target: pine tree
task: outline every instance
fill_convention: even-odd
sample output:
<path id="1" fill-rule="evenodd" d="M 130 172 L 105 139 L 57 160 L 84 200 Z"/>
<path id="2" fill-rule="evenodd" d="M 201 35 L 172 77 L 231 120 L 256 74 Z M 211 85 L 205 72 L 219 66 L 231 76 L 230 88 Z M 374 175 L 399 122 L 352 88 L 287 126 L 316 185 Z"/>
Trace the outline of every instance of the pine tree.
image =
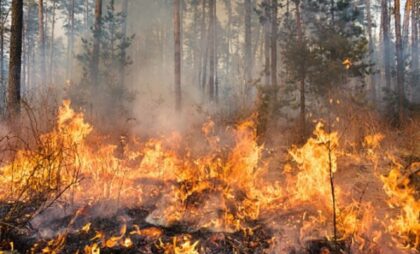
<path id="1" fill-rule="evenodd" d="M 178 111 L 182 110 L 181 109 L 181 30 L 181 23 L 180 10 L 181 6 L 180 0 L 175 0 L 173 8 L 174 8 L 173 12 L 174 30 L 174 62 L 175 92 L 175 109 Z"/>
<path id="2" fill-rule="evenodd" d="M 124 0 L 123 3 L 122 14 L 123 16 L 121 36 L 122 36 L 122 44 L 124 45 L 121 49 L 120 48 L 121 52 L 120 71 L 120 83 L 123 88 L 125 85 L 125 66 L 126 66 L 125 62 L 127 58 L 127 49 L 125 46 L 127 43 L 127 25 L 129 2 L 128 0 Z"/>
<path id="3" fill-rule="evenodd" d="M 390 18 L 389 11 L 388 0 L 381 0 L 381 30 L 383 41 L 384 70 L 385 76 L 385 84 L 386 84 L 385 88 L 387 93 L 388 93 L 392 90 L 391 77 L 391 57 L 390 59 L 391 53 L 390 55 L 391 50 L 390 27 Z"/>
<path id="4" fill-rule="evenodd" d="M 93 85 L 98 85 L 99 69 L 100 48 L 100 44 L 102 29 L 102 0 L 96 0 L 95 5 L 95 17 L 93 35 L 93 43 L 92 58 L 90 64 L 90 69 L 91 67 L 90 73 L 91 83 L 92 81 Z"/>
<path id="5" fill-rule="evenodd" d="M 46 72 L 45 53 L 45 40 L 44 13 L 44 0 L 38 0 L 38 33 L 39 43 L 38 47 L 39 47 L 40 68 L 40 84 L 43 85 L 45 81 Z"/>
<path id="6" fill-rule="evenodd" d="M 264 62 L 265 60 L 264 67 L 264 74 L 265 84 L 266 86 L 270 85 L 270 79 L 269 81 L 270 73 L 270 50 L 271 46 L 270 33 L 270 19 L 271 21 L 270 15 L 271 11 L 270 13 L 271 0 L 264 0 L 262 3 L 262 10 L 263 8 L 265 14 L 261 15 L 261 21 L 263 25 L 264 33 Z"/>
<path id="7" fill-rule="evenodd" d="M 308 77 L 310 81 L 312 89 L 326 96 L 332 88 L 345 84 L 350 77 L 362 77 L 370 73 L 371 69 L 371 65 L 367 63 L 365 58 L 367 51 L 368 42 L 364 35 L 363 27 L 360 25 L 362 17 L 356 6 L 352 5 L 350 0 L 323 2 L 312 0 L 307 0 L 304 2 L 305 8 L 305 12 L 302 16 L 306 18 L 305 22 L 310 30 L 311 51 L 315 54 L 315 63 Z"/>
<path id="8" fill-rule="evenodd" d="M 65 31 L 67 38 L 66 66 L 66 79 L 71 80 L 73 77 L 73 67 L 74 49 L 75 39 L 79 34 L 83 27 L 82 21 L 78 16 L 83 12 L 84 8 L 84 0 L 59 0 L 58 5 L 59 9 L 64 12 L 64 22 L 63 27 Z"/>
<path id="9" fill-rule="evenodd" d="M 419 71 L 419 58 L 418 53 L 419 53 L 418 49 L 419 37 L 418 39 L 419 34 L 418 27 L 419 17 L 420 3 L 417 2 L 419 1 L 413 1 L 413 4 L 411 16 L 411 29 L 412 27 L 411 34 L 411 70 L 410 68 L 411 74 L 411 101 L 414 101 L 414 95 L 416 91 L 418 84 L 420 72 Z"/>
<path id="10" fill-rule="evenodd" d="M 277 78 L 277 46 L 278 22 L 277 18 L 278 14 L 278 0 L 270 0 L 272 1 L 271 6 L 271 13 L 272 11 L 271 18 L 271 67 L 271 85 L 273 90 L 274 96 L 273 94 L 273 99 L 275 99 L 277 94 L 277 85 L 278 87 Z"/>
<path id="11" fill-rule="evenodd" d="M 208 39 L 209 55 L 210 58 L 209 63 L 209 100 L 213 102 L 216 98 L 216 68 L 217 62 L 216 55 L 217 53 L 215 48 L 216 42 L 216 0 L 209 0 L 209 17 L 210 15 L 209 24 L 209 41 Z"/>
<path id="12" fill-rule="evenodd" d="M 121 83 L 122 77 L 126 72 L 121 73 L 122 66 L 125 67 L 133 62 L 126 52 L 134 39 L 134 35 L 126 36 L 126 32 L 123 25 L 127 16 L 124 11 L 116 11 L 114 0 L 111 0 L 107 6 L 103 16 L 101 12 L 100 19 L 96 21 L 100 23 L 100 31 L 97 26 L 92 28 L 92 34 L 91 39 L 82 39 L 83 47 L 83 53 L 78 55 L 78 59 L 82 65 L 84 73 L 80 86 L 75 88 L 78 91 L 73 91 L 72 95 L 75 97 L 75 101 L 80 104 L 85 105 L 89 102 L 88 97 L 75 96 L 84 89 L 87 96 L 94 94 L 98 97 L 97 103 L 100 110 L 105 110 L 109 113 L 120 113 L 125 110 L 124 105 L 124 101 L 131 101 L 132 95 L 125 86 Z M 97 60 L 97 69 L 91 67 Z M 100 51 L 95 51 L 96 43 Z"/>
<path id="13" fill-rule="evenodd" d="M 291 105 L 295 99 L 292 97 L 297 91 L 299 94 L 299 98 L 295 98 L 299 101 L 299 113 L 300 141 L 303 142 L 306 138 L 306 100 L 308 76 L 316 64 L 316 54 L 311 49 L 311 41 L 305 35 L 302 12 L 304 1 L 298 0 L 293 0 L 294 6 L 294 19 L 286 15 L 282 29 L 284 38 L 282 41 L 282 56 L 288 69 L 287 72 L 286 88 L 285 90 L 286 94 L 282 97 L 283 105 Z"/>
<path id="14" fill-rule="evenodd" d="M 37 76 L 38 73 L 36 68 L 37 66 L 36 59 L 35 55 L 36 51 L 35 45 L 37 45 L 38 22 L 37 7 L 37 2 L 33 0 L 29 1 L 24 1 L 24 21 L 23 44 L 23 58 L 24 60 L 22 64 L 23 71 L 22 84 L 22 94 L 24 95 L 30 90 L 34 89 L 36 84 Z"/>
<path id="15" fill-rule="evenodd" d="M 52 85 L 54 82 L 54 71 L 55 67 L 54 63 L 55 49 L 54 51 L 55 43 L 55 29 L 56 21 L 57 1 L 59 0 L 52 0 L 51 15 L 51 32 L 49 46 L 49 65 L 48 80 Z"/>
<path id="16" fill-rule="evenodd" d="M 400 0 L 394 0 L 394 6 L 395 24 L 396 48 L 397 70 L 397 84 L 398 106 L 398 120 L 399 124 L 402 124 L 404 117 L 404 103 L 405 99 L 404 78 L 404 71 L 403 48 L 403 44 L 401 32 L 401 19 L 400 4 Z"/>
<path id="17" fill-rule="evenodd" d="M 244 17 L 245 21 L 245 43 L 244 47 L 245 55 L 244 59 L 245 71 L 244 69 L 245 79 L 246 89 L 247 93 L 249 93 L 249 89 L 248 85 L 252 78 L 252 71 L 253 67 L 252 60 L 252 32 L 251 28 L 252 16 L 252 1 L 250 0 L 245 0 L 245 13 Z"/>
<path id="18" fill-rule="evenodd" d="M 365 0 L 366 17 L 367 25 L 367 30 L 369 45 L 370 62 L 372 63 L 375 61 L 374 57 L 375 53 L 373 37 L 373 23 L 371 9 L 371 0 Z M 371 98 L 373 102 L 374 106 L 376 103 L 377 96 L 376 87 L 376 82 L 375 75 L 373 72 L 370 77 L 370 89 Z"/>
<path id="19" fill-rule="evenodd" d="M 306 125 L 307 97 L 328 98 L 329 94 L 337 87 L 346 85 L 349 78 L 354 77 L 362 77 L 370 73 L 371 66 L 366 59 L 368 50 L 367 43 L 361 23 L 359 11 L 348 1 L 337 1 L 293 0 L 294 6 L 289 8 L 295 12 L 293 18 L 289 15 L 285 15 L 281 29 L 282 34 L 280 38 L 282 47 L 282 54 L 284 63 L 287 68 L 285 94 L 281 97 L 280 106 L 291 108 L 299 108 L 300 141 L 306 140 Z"/>
<path id="20" fill-rule="evenodd" d="M 7 24 L 8 16 L 9 2 L 5 0 L 0 0 L 0 113 L 3 113 L 5 108 L 6 102 L 6 94 L 7 68 L 6 70 L 7 64 L 7 56 L 5 48 L 6 40 L 7 40 L 6 36 L 6 32 L 10 29 Z"/>
<path id="21" fill-rule="evenodd" d="M 8 87 L 7 92 L 7 114 L 9 118 L 15 116 L 20 110 L 20 104 L 21 96 L 20 92 L 21 84 L 21 68 L 22 46 L 23 24 L 23 0 L 12 0 L 12 16 L 11 31 L 10 52 L 9 75 Z"/>

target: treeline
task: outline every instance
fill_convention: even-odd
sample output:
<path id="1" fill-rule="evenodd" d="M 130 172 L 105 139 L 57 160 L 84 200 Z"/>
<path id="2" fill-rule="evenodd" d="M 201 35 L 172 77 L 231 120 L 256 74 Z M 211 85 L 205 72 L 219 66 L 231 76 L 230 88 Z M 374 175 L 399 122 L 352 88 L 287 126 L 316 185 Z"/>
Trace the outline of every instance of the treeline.
<path id="1" fill-rule="evenodd" d="M 158 74 L 169 73 L 173 76 L 173 106 L 180 111 L 190 90 L 199 91 L 199 103 L 242 108 L 237 104 L 257 105 L 262 129 L 268 120 L 279 115 L 285 110 L 295 111 L 303 133 L 305 133 L 308 108 L 313 107 L 313 99 L 329 99 L 337 91 L 348 94 L 357 102 L 381 111 L 396 124 L 402 123 L 409 115 L 409 108 L 420 101 L 418 39 L 420 3 L 415 0 L 238 0 L 162 0 L 150 1 L 116 0 L 2 0 L 0 6 L 1 34 L 0 38 L 1 100 L 0 106 L 8 112 L 19 105 L 20 96 L 31 96 L 33 88 L 66 83 L 71 87 L 67 93 L 81 106 L 91 105 L 105 112 L 129 111 L 129 102 L 135 98 L 131 87 L 126 84 L 130 73 L 125 69 L 130 65 L 134 71 L 151 64 Z"/>

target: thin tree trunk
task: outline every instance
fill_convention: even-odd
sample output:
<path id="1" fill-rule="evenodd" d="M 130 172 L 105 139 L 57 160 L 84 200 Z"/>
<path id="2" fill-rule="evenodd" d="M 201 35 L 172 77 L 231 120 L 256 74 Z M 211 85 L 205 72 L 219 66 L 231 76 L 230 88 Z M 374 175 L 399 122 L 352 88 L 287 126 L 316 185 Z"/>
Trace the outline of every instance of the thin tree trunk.
<path id="1" fill-rule="evenodd" d="M 21 68 L 22 46 L 23 22 L 23 0 L 13 0 L 11 8 L 12 8 L 12 13 L 10 47 L 9 77 L 7 95 L 7 114 L 10 119 L 12 117 L 20 112 L 20 106 L 21 96 L 20 92 L 21 82 Z"/>
<path id="2" fill-rule="evenodd" d="M 54 71 L 54 56 L 55 36 L 55 30 L 56 14 L 57 0 L 53 0 L 52 12 L 51 31 L 50 45 L 49 64 L 49 81 L 52 85 L 54 83 L 54 79 L 53 75 Z"/>
<path id="3" fill-rule="evenodd" d="M 175 49 L 174 56 L 174 62 L 175 90 L 175 107 L 176 111 L 181 111 L 181 98 L 182 100 L 181 93 L 181 30 L 180 32 L 181 27 L 180 6 L 180 0 L 174 0 L 173 20 L 174 24 L 174 45 Z"/>
<path id="4" fill-rule="evenodd" d="M 250 0 L 245 0 L 245 54 L 245 85 L 246 93 L 249 93 L 249 83 L 252 79 L 252 32 L 251 28 L 252 12 L 252 1 Z"/>
<path id="5" fill-rule="evenodd" d="M 24 42 L 25 50 L 23 53 L 24 62 L 23 69 L 24 67 L 23 75 L 24 73 L 22 87 L 26 87 L 26 88 L 30 86 L 31 76 L 31 70 L 30 57 L 32 54 L 32 44 L 29 36 L 27 36 L 29 33 L 29 27 L 28 25 L 31 18 L 31 9 L 32 5 L 28 5 L 26 15 L 24 18 L 24 29 L 23 38 Z"/>
<path id="6" fill-rule="evenodd" d="M 198 37 L 199 33 L 200 33 L 199 28 L 200 30 L 199 11 L 199 7 L 198 3 L 194 4 L 193 13 L 193 22 L 192 29 L 193 31 L 195 36 L 197 36 L 196 40 L 193 40 L 192 53 L 192 58 L 193 60 L 190 67 L 193 74 L 193 83 L 195 84 L 199 84 L 200 76 L 198 75 L 200 71 L 200 64 L 201 60 L 200 55 L 200 50 L 201 46 L 199 45 L 200 43 L 201 38 Z"/>
<path id="7" fill-rule="evenodd" d="M 411 64 L 412 79 L 411 82 L 411 99 L 413 99 L 412 96 L 414 95 L 414 91 L 419 79 L 419 71 L 418 42 L 419 44 L 418 35 L 418 20 L 420 4 L 416 1 L 414 1 L 413 4 L 412 8 L 411 21 L 412 30 L 411 39 L 411 57 L 412 55 Z"/>
<path id="8" fill-rule="evenodd" d="M 102 20 L 101 22 L 102 16 L 102 0 L 96 0 L 95 5 L 95 15 L 94 36 L 93 50 L 92 54 L 91 79 L 93 85 L 98 86 L 99 70 L 99 66 L 100 44 L 101 26 Z"/>
<path id="9" fill-rule="evenodd" d="M 404 9 L 403 28 L 402 34 L 403 44 L 403 49 L 405 50 L 407 49 L 409 34 L 409 29 L 410 17 L 412 6 L 412 0 L 406 0 L 405 9 Z"/>
<path id="10" fill-rule="evenodd" d="M 73 65 L 72 67 L 73 58 L 74 38 L 75 18 L 75 0 L 71 0 L 71 3 L 69 11 L 69 15 L 70 29 L 68 37 L 67 54 L 67 79 L 70 80 L 72 79 L 72 71 Z"/>
<path id="11" fill-rule="evenodd" d="M 5 25 L 3 9 L 2 7 L 4 3 L 3 0 L 0 0 L 0 11 L 1 25 L 0 30 L 1 28 L 0 35 L 0 90 L 1 94 L 0 95 L 1 99 L 0 106 L 3 114 L 3 110 L 5 105 L 5 98 L 6 92 L 5 94 L 6 89 L 4 86 L 5 82 L 4 81 L 4 35 L 4 23 Z"/>
<path id="12" fill-rule="evenodd" d="M 202 76 L 201 85 L 203 94 L 205 94 L 207 85 L 207 78 L 208 62 L 209 48 L 207 47 L 205 47 L 205 53 L 203 61 L 202 72 Z M 207 45 L 208 47 L 208 42 Z"/>
<path id="13" fill-rule="evenodd" d="M 210 19 L 211 15 L 209 11 L 208 17 L 209 15 L 209 24 L 207 29 L 205 29 L 206 31 L 206 37 L 205 50 L 203 62 L 203 66 L 202 71 L 203 69 L 202 80 L 202 84 L 203 98 L 205 98 L 207 88 L 207 74 L 209 61 L 208 61 L 210 50 L 210 26 Z M 208 0 L 209 5 L 211 4 Z M 202 7 L 205 8 L 205 6 Z"/>
<path id="14" fill-rule="evenodd" d="M 22 41 L 22 55 L 21 74 L 21 87 L 22 87 L 26 86 L 27 82 L 27 51 L 28 47 L 27 44 L 27 40 L 25 39 L 26 35 L 26 29 L 24 24 L 23 28 Z M 25 25 L 25 18 L 26 20 L 25 16 L 23 21 L 24 23 Z M 6 91 L 4 91 L 5 93 L 5 99 L 6 97 Z M 6 87 L 5 89 L 7 90 Z M 5 100 L 4 102 L 6 102 Z"/>
<path id="15" fill-rule="evenodd" d="M 109 31 L 110 48 L 111 54 L 111 58 L 114 62 L 116 50 L 115 47 L 116 29 L 116 28 L 114 23 L 109 24 L 109 25 L 108 31 Z M 115 11 L 115 0 L 110 0 L 109 6 L 113 14 Z"/>
<path id="16" fill-rule="evenodd" d="M 265 12 L 264 19 L 265 17 L 264 24 L 264 54 L 265 64 L 264 71 L 265 83 L 267 86 L 270 85 L 270 70 L 269 72 L 270 66 L 270 15 L 270 0 L 264 0 L 264 8 Z"/>
<path id="17" fill-rule="evenodd" d="M 45 63 L 45 43 L 44 22 L 44 1 L 42 0 L 38 0 L 38 34 L 39 38 L 40 58 L 40 83 L 44 85 L 45 79 L 46 66 Z"/>
<path id="18" fill-rule="evenodd" d="M 263 52 L 263 50 L 260 50 L 264 47 L 261 45 L 265 44 L 263 42 L 264 38 L 262 37 L 264 36 L 261 32 L 262 28 L 259 26 L 258 25 L 255 29 L 256 35 L 255 33 L 254 38 L 256 38 L 256 41 L 252 44 L 254 44 L 252 52 L 252 56 L 251 58 L 253 59 L 252 64 L 253 67 L 255 67 L 257 62 L 258 56 L 259 58 L 261 63 L 262 63 L 261 59 L 264 54 L 262 53 L 261 52 Z M 261 53 L 259 56 L 258 53 L 259 51 Z"/>
<path id="19" fill-rule="evenodd" d="M 123 45 L 127 44 L 126 43 L 127 31 L 128 8 L 128 0 L 124 0 L 123 5 L 123 10 L 122 10 L 124 17 L 123 25 L 122 25 Z M 123 88 L 125 85 L 125 65 L 127 56 L 126 48 L 122 48 L 121 50 L 121 54 L 120 73 L 120 83 Z"/>
<path id="20" fill-rule="evenodd" d="M 306 76 L 305 63 L 302 62 L 301 71 L 299 79 L 300 87 L 300 118 L 301 138 L 301 142 L 305 142 L 304 141 L 306 137 L 306 109 L 305 86 L 305 82 Z M 303 51 L 303 35 L 302 22 L 300 10 L 300 0 L 295 0 L 296 21 L 297 35 L 297 41 L 299 46 Z"/>
<path id="21" fill-rule="evenodd" d="M 277 35 L 278 25 L 277 21 L 278 7 L 278 0 L 272 0 L 272 6 L 271 27 L 271 78 L 271 86 L 272 84 L 274 94 L 273 97 L 275 99 L 277 95 L 277 89 L 278 85 L 277 80 Z"/>
<path id="22" fill-rule="evenodd" d="M 384 66 L 385 80 L 386 88 L 388 92 L 392 90 L 391 81 L 391 56 L 390 27 L 390 19 L 388 11 L 388 0 L 381 0 L 381 21 L 383 40 L 383 54 Z"/>
<path id="23" fill-rule="evenodd" d="M 230 72 L 231 74 L 232 65 L 231 48 L 232 42 L 230 41 L 234 40 L 231 38 L 232 32 L 232 24 L 233 20 L 232 15 L 233 17 L 232 10 L 232 4 L 230 0 L 225 0 L 225 5 L 227 10 L 227 14 L 226 35 L 226 42 L 227 40 L 225 59 L 225 74 L 227 78 L 231 78 Z"/>
<path id="24" fill-rule="evenodd" d="M 403 53 L 401 33 L 401 21 L 400 4 L 400 0 L 395 0 L 394 3 L 395 26 L 396 44 L 397 71 L 397 81 L 398 103 L 398 116 L 399 124 L 403 124 L 404 114 L 404 77 L 404 70 Z"/>
<path id="25" fill-rule="evenodd" d="M 84 19 L 85 24 L 84 28 L 86 33 L 90 32 L 89 31 L 89 21 L 90 13 L 89 0 L 85 0 L 85 21 Z"/>
<path id="26" fill-rule="evenodd" d="M 369 48 L 370 60 L 372 64 L 374 61 L 374 45 L 372 33 L 372 26 L 371 5 L 371 0 L 367 0 L 365 1 L 366 9 L 367 28 L 368 34 L 369 44 Z M 374 106 L 376 103 L 376 89 L 375 74 L 371 74 L 370 77 L 370 91 L 372 99 Z"/>
<path id="27" fill-rule="evenodd" d="M 200 47 L 200 55 L 199 78 L 199 82 L 202 93 L 202 94 L 206 94 L 205 93 L 206 73 L 207 65 L 207 57 L 208 53 L 206 29 L 206 0 L 201 0 L 202 12 L 201 10 L 202 14 L 200 33 L 201 44 Z"/>
<path id="28" fill-rule="evenodd" d="M 29 87 L 22 86 L 21 92 L 22 96 L 24 96 L 28 94 L 28 91 L 34 91 L 36 87 L 36 64 L 36 51 L 34 47 L 31 47 L 31 52 L 28 65 L 32 68 L 30 68 L 31 86 Z M 34 40 L 32 43 L 35 44 Z"/>
<path id="29" fill-rule="evenodd" d="M 215 21 L 215 6 L 216 0 L 209 0 L 210 7 L 209 10 L 210 15 L 209 28 L 209 51 L 210 56 L 209 71 L 209 97 L 210 101 L 214 101 L 215 95 L 215 49 L 214 45 L 215 35 L 215 29 L 214 25 Z"/>
<path id="30" fill-rule="evenodd" d="M 213 22 L 212 24 L 214 33 L 213 38 L 213 47 L 214 55 L 213 53 L 214 75 L 214 83 L 215 91 L 214 97 L 216 102 L 218 103 L 219 99 L 219 89 L 218 70 L 218 60 L 217 41 L 217 15 L 217 2 L 218 1 L 214 0 L 213 17 L 214 17 Z"/>

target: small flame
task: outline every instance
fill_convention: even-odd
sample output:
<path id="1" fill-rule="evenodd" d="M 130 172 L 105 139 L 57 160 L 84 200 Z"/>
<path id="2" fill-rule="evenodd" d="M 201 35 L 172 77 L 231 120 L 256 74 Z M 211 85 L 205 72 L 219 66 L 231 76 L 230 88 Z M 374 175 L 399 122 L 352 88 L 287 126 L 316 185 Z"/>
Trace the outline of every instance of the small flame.
<path id="1" fill-rule="evenodd" d="M 198 243 L 199 245 L 199 241 L 192 243 L 189 238 L 190 237 L 185 237 L 180 241 L 176 238 L 178 237 L 173 237 L 172 242 L 173 243 L 164 244 L 164 243 L 160 241 L 159 246 L 164 252 L 164 254 L 199 254 L 199 252 L 197 248 Z"/>
<path id="2" fill-rule="evenodd" d="M 352 60 L 351 62 L 350 58 L 345 58 L 342 63 L 344 65 L 345 69 L 349 70 L 353 65 Z"/>

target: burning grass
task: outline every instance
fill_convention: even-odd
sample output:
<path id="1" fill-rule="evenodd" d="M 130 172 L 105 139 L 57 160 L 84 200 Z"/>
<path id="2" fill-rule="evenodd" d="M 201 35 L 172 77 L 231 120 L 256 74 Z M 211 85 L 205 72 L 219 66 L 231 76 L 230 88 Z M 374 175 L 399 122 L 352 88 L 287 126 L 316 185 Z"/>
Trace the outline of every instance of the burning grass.
<path id="1" fill-rule="evenodd" d="M 242 253 L 408 253 L 419 251 L 420 239 L 418 188 L 419 164 L 413 156 L 409 162 L 399 158 L 393 149 L 386 150 L 380 143 L 387 137 L 381 133 L 373 133 L 362 138 L 364 147 L 359 151 L 350 151 L 342 145 L 343 134 L 338 131 L 327 131 L 322 123 L 317 124 L 312 137 L 304 145 L 291 147 L 285 156 L 271 151 L 257 142 L 255 117 L 251 117 L 234 126 L 221 130 L 211 120 L 203 125 L 200 137 L 193 136 L 195 143 L 191 143 L 191 137 L 176 134 L 145 140 L 135 138 L 123 138 L 116 144 L 94 130 L 81 113 L 76 113 L 70 106 L 70 101 L 65 101 L 59 110 L 54 129 L 38 137 L 34 146 L 18 149 L 0 168 L 0 205 L 1 248 L 5 250 L 15 249 L 22 252 L 37 253 Z M 280 156 L 285 163 L 277 163 Z"/>

